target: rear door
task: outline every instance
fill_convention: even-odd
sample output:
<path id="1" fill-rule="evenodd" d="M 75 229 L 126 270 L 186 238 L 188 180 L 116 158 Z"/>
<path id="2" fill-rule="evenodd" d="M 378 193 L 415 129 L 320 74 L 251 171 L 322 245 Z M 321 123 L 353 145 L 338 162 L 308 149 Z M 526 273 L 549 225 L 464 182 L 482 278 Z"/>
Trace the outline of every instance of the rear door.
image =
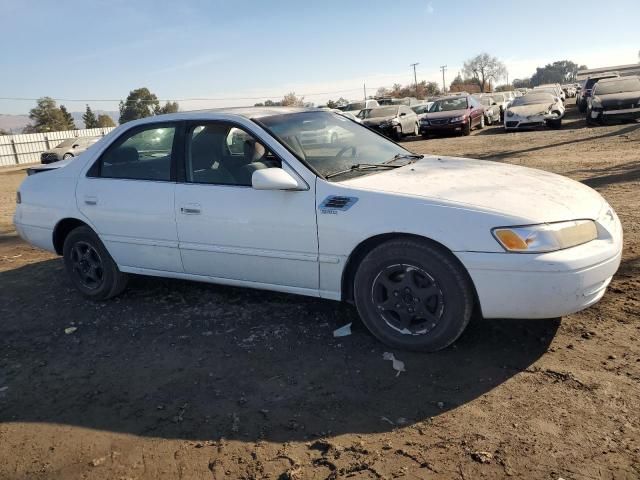
<path id="1" fill-rule="evenodd" d="M 179 253 L 174 207 L 175 181 L 174 154 L 178 137 L 178 125 L 174 123 L 153 123 L 133 128 L 125 132 L 104 151 L 86 174 L 79 179 L 76 190 L 76 200 L 79 208 L 89 221 L 118 265 L 125 270 L 145 269 L 161 271 L 182 272 L 182 266 Z"/>

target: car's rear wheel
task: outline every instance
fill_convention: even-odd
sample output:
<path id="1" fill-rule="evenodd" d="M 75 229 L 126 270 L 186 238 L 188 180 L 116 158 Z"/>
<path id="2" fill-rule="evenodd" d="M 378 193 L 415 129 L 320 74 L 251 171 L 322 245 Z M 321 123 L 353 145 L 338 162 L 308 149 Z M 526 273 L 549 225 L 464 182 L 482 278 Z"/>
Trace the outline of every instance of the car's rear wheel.
<path id="1" fill-rule="evenodd" d="M 66 270 L 77 289 L 86 297 L 97 300 L 104 300 L 117 295 L 123 291 L 127 284 L 128 276 L 119 271 L 117 266 L 96 234 L 89 227 L 78 227 L 71 232 L 65 240 L 63 248 L 64 261 Z"/>
<path id="2" fill-rule="evenodd" d="M 481 115 L 480 120 L 480 122 L 478 127 L 479 129 L 483 129 L 485 125 L 485 119 L 484 115 Z"/>
<path id="3" fill-rule="evenodd" d="M 467 122 L 463 127 L 462 129 L 462 133 L 465 137 L 466 136 L 470 135 L 471 131 L 471 119 L 469 118 Z"/>
<path id="4" fill-rule="evenodd" d="M 65 160 L 73 157 L 73 154 L 69 153 L 67 153 L 63 155 L 63 159 Z"/>
<path id="5" fill-rule="evenodd" d="M 485 121 L 486 125 L 491 126 L 493 123 L 493 118 L 491 116 L 487 116 Z"/>
<path id="6" fill-rule="evenodd" d="M 454 257 L 443 249 L 426 241 L 411 239 L 398 239 L 386 242 L 375 248 L 363 259 L 355 275 L 354 288 L 355 303 L 363 322 L 375 337 L 391 347 L 420 351 L 435 351 L 445 348 L 456 340 L 467 326 L 473 310 L 473 287 L 466 272 Z"/>

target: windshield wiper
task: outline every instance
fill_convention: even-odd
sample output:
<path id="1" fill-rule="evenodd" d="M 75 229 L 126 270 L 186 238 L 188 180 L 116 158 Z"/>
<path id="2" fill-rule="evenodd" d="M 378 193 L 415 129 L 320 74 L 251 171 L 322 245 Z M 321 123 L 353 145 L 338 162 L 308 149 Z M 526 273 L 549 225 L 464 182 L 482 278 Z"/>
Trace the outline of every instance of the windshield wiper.
<path id="1" fill-rule="evenodd" d="M 347 169 L 331 173 L 325 176 L 326 179 L 355 171 L 363 171 L 372 169 L 383 168 L 392 169 L 401 167 L 404 165 L 391 165 L 386 163 L 380 164 L 357 163 L 352 165 Z"/>
<path id="2" fill-rule="evenodd" d="M 409 159 L 416 161 L 425 157 L 421 154 L 414 154 L 408 153 L 406 154 L 397 154 L 391 159 L 385 162 L 384 161 L 384 165 L 387 165 L 397 160 L 406 158 Z"/>

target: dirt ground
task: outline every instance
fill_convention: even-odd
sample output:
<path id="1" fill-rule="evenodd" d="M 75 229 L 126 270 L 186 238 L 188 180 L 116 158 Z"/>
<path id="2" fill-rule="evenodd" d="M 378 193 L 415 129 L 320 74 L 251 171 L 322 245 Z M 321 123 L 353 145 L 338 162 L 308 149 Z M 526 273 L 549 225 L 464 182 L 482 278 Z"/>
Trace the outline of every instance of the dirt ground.
<path id="1" fill-rule="evenodd" d="M 24 172 L 0 173 L 0 479 L 336 479 L 470 479 L 511 477 L 545 479 L 640 479 L 640 123 L 590 128 L 574 117 L 562 130 L 504 134 L 499 127 L 475 131 L 471 136 L 409 141 L 405 145 L 417 152 L 474 157 L 541 168 L 580 180 L 600 191 L 620 215 L 626 235 L 623 263 L 603 300 L 588 310 L 558 320 L 474 320 L 455 346 L 433 355 L 393 352 L 407 367 L 399 377 L 382 355 L 388 349 L 372 338 L 358 321 L 353 308 L 333 302 L 282 294 L 137 276 L 123 296 L 100 304 L 85 300 L 70 286 L 60 259 L 30 247 L 17 238 L 11 226 L 15 192 Z M 333 330 L 353 320 L 353 335 L 335 340 Z"/>

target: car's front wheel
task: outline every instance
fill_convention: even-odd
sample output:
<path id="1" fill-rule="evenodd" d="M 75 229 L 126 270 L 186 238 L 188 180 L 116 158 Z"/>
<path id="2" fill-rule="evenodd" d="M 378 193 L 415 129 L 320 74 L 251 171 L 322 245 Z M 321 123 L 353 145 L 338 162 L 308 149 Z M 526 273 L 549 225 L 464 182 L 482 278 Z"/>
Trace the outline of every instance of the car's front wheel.
<path id="1" fill-rule="evenodd" d="M 126 286 L 128 278 L 126 274 L 121 273 L 115 263 L 98 237 L 89 227 L 78 227 L 71 232 L 65 240 L 63 248 L 63 255 L 66 270 L 77 289 L 86 297 L 97 300 L 104 300 L 115 296 L 122 292 Z"/>
<path id="2" fill-rule="evenodd" d="M 465 125 L 462 128 L 462 133 L 465 137 L 466 136 L 470 135 L 472 127 L 472 122 L 471 118 L 469 118 Z"/>
<path id="3" fill-rule="evenodd" d="M 378 339 L 392 347 L 420 351 L 437 351 L 450 345 L 462 334 L 471 317 L 474 301 L 473 288 L 467 273 L 455 258 L 443 249 L 429 242 L 412 239 L 398 239 L 386 242 L 375 248 L 363 259 L 355 275 L 354 288 L 355 303 L 363 322 Z"/>
<path id="4" fill-rule="evenodd" d="M 63 155 L 63 159 L 66 160 L 66 159 L 73 158 L 73 154 L 69 153 L 67 153 Z"/>

